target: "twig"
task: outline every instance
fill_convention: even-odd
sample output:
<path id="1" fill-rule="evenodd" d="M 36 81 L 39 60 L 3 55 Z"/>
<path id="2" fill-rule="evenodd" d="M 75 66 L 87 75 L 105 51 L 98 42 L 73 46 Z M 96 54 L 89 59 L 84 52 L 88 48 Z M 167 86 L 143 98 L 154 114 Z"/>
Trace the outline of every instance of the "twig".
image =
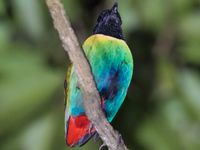
<path id="1" fill-rule="evenodd" d="M 100 96 L 98 92 L 92 75 L 90 66 L 86 58 L 84 53 L 80 47 L 76 36 L 70 24 L 70 23 L 66 17 L 65 12 L 63 6 L 59 0 L 46 0 L 46 2 L 52 17 L 53 18 L 54 26 L 58 32 L 63 45 L 64 49 L 68 53 L 69 57 L 73 64 L 75 68 L 75 71 L 77 75 L 81 90 L 83 92 L 84 98 L 84 105 L 86 113 L 87 116 L 94 126 L 100 137 L 110 150 L 127 150 L 127 149 L 122 139 L 122 138 L 118 132 L 114 131 L 114 130 L 107 120 L 103 112 L 102 111 L 100 104 Z"/>

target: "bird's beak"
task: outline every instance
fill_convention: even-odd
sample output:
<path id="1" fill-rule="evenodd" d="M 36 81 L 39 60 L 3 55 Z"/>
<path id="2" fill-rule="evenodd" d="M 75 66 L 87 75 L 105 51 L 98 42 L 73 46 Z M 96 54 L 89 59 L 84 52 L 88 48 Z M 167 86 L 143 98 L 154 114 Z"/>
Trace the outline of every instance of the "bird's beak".
<path id="1" fill-rule="evenodd" d="M 118 11 L 118 3 L 116 1 L 111 9 L 112 13 L 117 13 Z"/>

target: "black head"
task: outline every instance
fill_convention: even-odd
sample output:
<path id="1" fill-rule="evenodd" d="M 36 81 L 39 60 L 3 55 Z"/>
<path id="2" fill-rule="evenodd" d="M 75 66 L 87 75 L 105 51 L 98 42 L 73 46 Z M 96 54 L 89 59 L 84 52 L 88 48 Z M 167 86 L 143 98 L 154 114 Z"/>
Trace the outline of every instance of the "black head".
<path id="1" fill-rule="evenodd" d="M 123 39 L 123 36 L 121 26 L 122 23 L 120 15 L 118 11 L 118 5 L 116 2 L 111 9 L 106 10 L 102 11 L 100 15 L 98 17 L 96 25 L 93 31 L 93 34 L 102 34 L 114 37 L 119 39 Z"/>

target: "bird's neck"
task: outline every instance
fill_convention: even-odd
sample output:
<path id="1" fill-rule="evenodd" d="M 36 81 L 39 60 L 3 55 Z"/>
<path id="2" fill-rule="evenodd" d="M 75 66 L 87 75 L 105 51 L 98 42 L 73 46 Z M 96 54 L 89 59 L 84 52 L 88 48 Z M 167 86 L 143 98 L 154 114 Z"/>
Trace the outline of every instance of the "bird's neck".
<path id="1" fill-rule="evenodd" d="M 93 34 L 102 34 L 114 37 L 119 39 L 123 39 L 123 35 L 121 26 L 113 24 L 103 24 L 103 25 L 98 23 L 98 25 L 97 23 L 93 31 Z"/>

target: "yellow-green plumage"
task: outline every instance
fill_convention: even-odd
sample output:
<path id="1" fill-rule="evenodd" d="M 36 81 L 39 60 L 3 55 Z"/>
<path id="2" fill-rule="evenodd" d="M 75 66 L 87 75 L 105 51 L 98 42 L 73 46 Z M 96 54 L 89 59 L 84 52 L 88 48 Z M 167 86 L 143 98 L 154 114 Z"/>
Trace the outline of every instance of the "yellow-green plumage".
<path id="1" fill-rule="evenodd" d="M 129 85 L 132 77 L 133 67 L 133 61 L 132 56 L 130 50 L 125 41 L 113 37 L 100 34 L 96 34 L 91 36 L 84 42 L 83 47 L 84 51 L 91 66 L 93 75 L 99 92 L 102 99 L 102 108 L 109 122 L 113 119 L 119 109 L 125 98 L 127 91 Z M 74 71 L 73 65 L 69 70 L 67 78 L 68 84 L 66 91 L 66 100 L 67 98 L 65 113 L 65 128 L 67 134 L 68 124 L 68 120 L 70 116 L 76 117 L 81 115 L 85 115 L 85 112 L 83 104 L 83 96 L 80 89 L 78 85 L 78 80 L 76 75 Z M 89 138 L 88 136 L 84 138 L 87 140 Z"/>

